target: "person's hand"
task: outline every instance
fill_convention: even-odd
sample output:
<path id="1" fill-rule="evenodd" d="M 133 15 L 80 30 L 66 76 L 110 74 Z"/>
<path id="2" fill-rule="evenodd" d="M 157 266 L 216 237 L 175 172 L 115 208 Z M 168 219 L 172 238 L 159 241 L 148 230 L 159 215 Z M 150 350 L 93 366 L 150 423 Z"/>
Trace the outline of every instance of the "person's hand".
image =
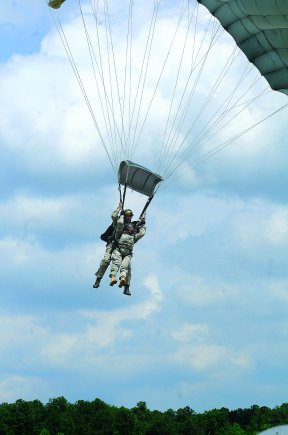
<path id="1" fill-rule="evenodd" d="M 145 225 L 146 220 L 145 219 L 145 214 L 141 216 L 140 217 L 140 223 L 141 225 Z"/>

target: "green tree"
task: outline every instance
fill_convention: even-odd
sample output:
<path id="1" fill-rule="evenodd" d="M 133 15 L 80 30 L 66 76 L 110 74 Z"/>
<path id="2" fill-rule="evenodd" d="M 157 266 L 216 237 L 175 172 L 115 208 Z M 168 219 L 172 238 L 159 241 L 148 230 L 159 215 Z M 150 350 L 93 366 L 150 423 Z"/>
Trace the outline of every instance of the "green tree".
<path id="1" fill-rule="evenodd" d="M 246 435 L 246 433 L 241 427 L 238 423 L 234 423 L 231 425 L 230 423 L 226 423 L 225 426 L 217 431 L 217 435 Z"/>
<path id="2" fill-rule="evenodd" d="M 66 434 L 74 434 L 74 427 L 73 414 L 72 409 L 73 405 L 69 404 L 67 400 L 63 397 L 58 397 L 60 398 L 49 399 L 49 401 L 46 405 L 46 416 L 45 425 L 52 434 L 57 434 L 57 432 L 62 432 Z"/>
<path id="3" fill-rule="evenodd" d="M 135 434 L 136 424 L 136 416 L 128 409 L 124 407 L 119 408 L 121 409 L 116 409 L 115 412 L 115 428 L 117 432 L 121 435 L 131 435 Z"/>
<path id="4" fill-rule="evenodd" d="M 205 428 L 206 432 L 210 434 L 211 435 L 216 435 L 218 430 L 222 428 L 227 424 L 229 423 L 229 410 L 226 408 L 223 408 L 219 409 L 214 409 L 210 411 L 206 411 L 203 415 L 202 417 L 203 425 Z"/>

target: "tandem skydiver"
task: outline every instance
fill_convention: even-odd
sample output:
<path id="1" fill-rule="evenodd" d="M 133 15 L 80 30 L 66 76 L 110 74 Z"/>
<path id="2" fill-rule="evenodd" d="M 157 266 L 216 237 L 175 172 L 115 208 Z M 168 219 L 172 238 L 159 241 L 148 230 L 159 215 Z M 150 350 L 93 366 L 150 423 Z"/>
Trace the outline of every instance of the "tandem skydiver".
<path id="1" fill-rule="evenodd" d="M 103 277 L 111 261 L 110 280 L 110 287 L 117 283 L 116 275 L 120 269 L 120 281 L 119 286 L 120 288 L 124 287 L 123 294 L 131 296 L 130 288 L 131 276 L 131 260 L 133 253 L 134 244 L 144 236 L 146 231 L 144 215 L 140 217 L 139 221 L 132 221 L 133 213 L 130 209 L 123 210 L 122 204 L 120 203 L 116 210 L 114 210 L 111 217 L 112 219 L 112 224 L 107 228 L 106 232 L 102 234 L 101 239 L 107 242 L 104 256 L 100 263 L 99 268 L 95 274 L 96 276 L 96 280 L 93 286 L 95 288 L 99 288 L 102 277 Z"/>

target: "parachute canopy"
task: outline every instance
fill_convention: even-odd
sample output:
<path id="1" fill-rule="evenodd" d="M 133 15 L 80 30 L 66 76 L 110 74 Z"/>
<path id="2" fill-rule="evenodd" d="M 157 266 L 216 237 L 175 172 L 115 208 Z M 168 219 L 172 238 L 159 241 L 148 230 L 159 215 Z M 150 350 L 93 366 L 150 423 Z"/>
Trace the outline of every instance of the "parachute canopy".
<path id="1" fill-rule="evenodd" d="M 288 95 L 288 0 L 198 0 L 198 3 L 202 4 L 219 20 L 221 24 L 233 37 L 237 44 L 247 57 L 258 69 L 262 75 L 266 78 L 272 89 L 280 91 Z"/>
<path id="2" fill-rule="evenodd" d="M 50 0 L 48 3 L 49 6 L 54 9 L 59 9 L 64 2 L 66 0 Z"/>
<path id="3" fill-rule="evenodd" d="M 120 184 L 125 185 L 135 191 L 144 195 L 148 196 L 152 196 L 158 183 L 164 180 L 161 176 L 152 172 L 148 169 L 144 167 L 134 163 L 128 160 L 121 162 L 119 166 L 118 175 L 118 179 Z"/>

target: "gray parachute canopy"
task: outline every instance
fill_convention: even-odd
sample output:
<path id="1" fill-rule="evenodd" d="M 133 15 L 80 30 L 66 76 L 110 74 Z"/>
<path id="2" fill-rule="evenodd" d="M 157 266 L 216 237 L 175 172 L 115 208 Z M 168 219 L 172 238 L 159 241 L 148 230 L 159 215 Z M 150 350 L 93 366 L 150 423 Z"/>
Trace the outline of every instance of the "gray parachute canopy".
<path id="1" fill-rule="evenodd" d="M 118 175 L 118 179 L 119 183 L 130 188 L 135 191 L 147 196 L 152 196 L 158 183 L 164 180 L 162 177 L 152 172 L 148 169 L 132 162 L 128 160 L 121 162 L 119 166 Z"/>
<path id="2" fill-rule="evenodd" d="M 288 95 L 288 0 L 196 0 L 202 4 L 219 20 L 221 24 L 231 35 L 250 61 L 254 64 L 269 83 L 272 89 L 280 91 Z"/>

